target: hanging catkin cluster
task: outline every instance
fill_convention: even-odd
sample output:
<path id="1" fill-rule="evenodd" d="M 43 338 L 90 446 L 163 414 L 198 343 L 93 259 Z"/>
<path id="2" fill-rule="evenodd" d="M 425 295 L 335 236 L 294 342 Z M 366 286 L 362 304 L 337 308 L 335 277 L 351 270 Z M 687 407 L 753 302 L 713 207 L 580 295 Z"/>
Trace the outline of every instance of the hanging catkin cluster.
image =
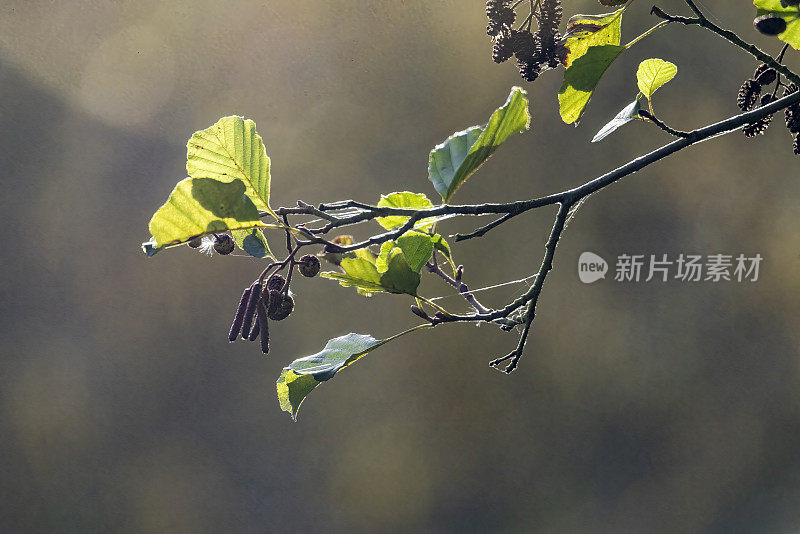
<path id="1" fill-rule="evenodd" d="M 244 290 L 237 307 L 229 333 L 228 340 L 233 343 L 240 335 L 242 339 L 254 341 L 260 337 L 262 353 L 268 354 L 270 349 L 269 344 L 269 321 L 280 321 L 288 317 L 294 309 L 294 300 L 289 291 L 289 287 L 292 270 L 296 267 L 301 274 L 306 277 L 314 277 L 320 272 L 320 261 L 316 256 L 306 255 L 298 260 L 290 262 L 290 273 L 288 279 L 274 272 L 265 283 L 260 279 Z"/>
<path id="2" fill-rule="evenodd" d="M 752 78 L 747 79 L 742 85 L 737 96 L 737 104 L 742 111 L 750 111 L 756 108 L 756 103 L 760 108 L 776 100 L 774 94 L 768 93 L 761 95 L 763 88 L 775 82 L 777 78 L 777 72 L 772 68 L 765 64 L 761 64 L 756 69 Z M 743 132 L 746 137 L 754 137 L 765 133 L 772 120 L 772 115 L 768 115 L 761 119 L 744 127 Z"/>
<path id="3" fill-rule="evenodd" d="M 769 104 L 777 100 L 775 94 L 780 87 L 784 87 L 783 96 L 787 96 L 797 91 L 797 86 L 794 84 L 784 85 L 775 69 L 761 63 L 756 69 L 752 77 L 744 81 L 737 96 L 737 105 L 743 111 L 750 111 Z M 785 125 L 793 137 L 793 153 L 800 155 L 800 104 L 795 103 L 785 109 Z M 769 115 L 744 127 L 743 134 L 750 138 L 764 134 L 772 121 L 773 115 Z M 775 91 L 769 93 L 761 94 L 765 87 L 772 85 L 776 83 Z"/>
<path id="4" fill-rule="evenodd" d="M 562 18 L 561 0 L 541 0 L 536 8 L 516 30 L 512 26 L 517 17 L 508 0 L 488 0 L 486 4 L 486 12 L 489 22 L 486 32 L 493 38 L 492 59 L 499 64 L 515 56 L 520 74 L 526 81 L 534 81 L 543 70 L 555 68 L 563 61 L 563 48 L 557 46 L 562 38 L 559 28 Z M 538 27 L 536 31 L 532 31 L 532 20 L 536 20 Z"/>

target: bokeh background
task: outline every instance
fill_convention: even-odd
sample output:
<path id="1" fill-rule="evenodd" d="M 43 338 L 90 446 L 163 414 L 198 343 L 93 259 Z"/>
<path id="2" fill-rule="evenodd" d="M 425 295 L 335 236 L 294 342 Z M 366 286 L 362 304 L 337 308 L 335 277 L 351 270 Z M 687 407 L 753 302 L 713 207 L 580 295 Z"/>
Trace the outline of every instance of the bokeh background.
<path id="1" fill-rule="evenodd" d="M 241 290 L 260 270 L 259 261 L 241 256 L 208 258 L 184 247 L 147 258 L 141 252 L 149 218 L 184 174 L 186 138 L 227 114 L 254 118 L 272 159 L 273 206 L 354 198 L 366 202 L 397 189 L 436 194 L 426 178 L 427 152 L 454 131 L 484 121 L 517 83 L 531 94 L 533 129 L 507 143 L 457 195 L 463 203 L 529 198 L 575 186 L 669 140 L 643 122 L 631 125 L 596 145 L 587 141 L 636 94 L 634 73 L 639 61 L 655 55 L 679 64 L 677 79 L 657 93 L 657 109 L 672 126 L 687 129 L 733 115 L 737 87 L 756 65 L 747 55 L 697 28 L 670 27 L 648 38 L 613 64 L 578 129 L 561 124 L 554 104 L 562 73 L 550 71 L 534 84 L 524 84 L 512 64 L 492 64 L 481 1 L 138 1 L 107 2 L 6 1 L 0 8 L 0 201 L 5 222 L 0 298 L 0 531 L 9 532 L 797 532 L 800 527 L 800 232 L 800 167 L 780 117 L 765 137 L 749 142 L 738 133 L 704 143 L 657 164 L 590 198 L 565 233 L 520 369 L 510 377 L 489 369 L 486 361 L 510 351 L 518 339 L 489 326 L 457 325 L 415 334 L 384 347 L 309 395 L 296 424 L 278 408 L 274 383 L 284 364 L 321 349 L 328 339 L 352 331 L 384 337 L 418 323 L 403 297 L 383 295 L 367 300 L 326 279 L 296 280 L 297 310 L 273 331 L 273 353 L 266 358 L 250 343 L 227 344 L 226 332 Z M 764 258 L 758 283 L 579 283 L 576 258 L 586 249 L 613 261 L 620 254 L 761 254 Z M 529 214 L 454 250 L 473 288 L 527 276 L 538 266 L 553 212 Z M 780 45 L 753 32 L 751 3 L 705 1 L 714 19 L 774 53 Z M 648 3 L 636 3 L 622 23 L 626 41 L 653 24 Z M 517 285 L 483 293 L 484 302 L 499 306 L 525 287 Z M 567 1 L 566 14 L 603 11 L 596 1 Z M 472 229 L 478 219 L 442 223 L 445 234 Z M 448 288 L 432 279 L 422 286 L 428 296 L 446 295 Z M 661 8 L 685 13 L 682 1 L 663 0 Z M 461 312 L 464 303 L 450 298 L 441 302 Z M 359 238 L 376 229 L 354 228 Z"/>

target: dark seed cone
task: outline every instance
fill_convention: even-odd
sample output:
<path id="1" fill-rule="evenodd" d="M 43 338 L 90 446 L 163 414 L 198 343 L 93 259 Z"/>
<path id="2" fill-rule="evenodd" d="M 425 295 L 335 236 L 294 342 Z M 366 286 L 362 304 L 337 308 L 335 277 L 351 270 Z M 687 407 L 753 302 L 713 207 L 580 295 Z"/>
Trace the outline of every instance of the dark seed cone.
<path id="1" fill-rule="evenodd" d="M 753 79 L 748 79 L 742 84 L 737 97 L 737 106 L 743 111 L 750 111 L 756 103 L 761 90 L 761 85 Z"/>
<path id="2" fill-rule="evenodd" d="M 234 342 L 239 334 L 241 330 L 246 307 L 251 292 L 251 288 L 246 288 L 240 299 L 229 334 L 229 342 Z"/>
<path id="3" fill-rule="evenodd" d="M 795 155 L 800 155 L 800 134 L 797 134 L 794 139 L 793 146 L 793 151 Z"/>
<path id="4" fill-rule="evenodd" d="M 746 126 L 743 130 L 744 135 L 749 138 L 764 134 L 769 126 L 771 122 L 773 115 L 769 115 L 756 122 Z M 770 94 L 766 94 L 762 96 L 760 103 L 760 108 L 776 100 L 774 96 Z"/>
<path id="5" fill-rule="evenodd" d="M 294 301 L 292 296 L 280 294 L 282 299 L 273 309 L 273 299 L 271 294 L 270 301 L 270 307 L 268 311 L 268 317 L 273 320 L 280 321 L 288 317 L 292 313 L 294 306 Z"/>
<path id="6" fill-rule="evenodd" d="M 269 329 L 267 311 L 264 303 L 264 299 L 260 299 L 257 305 L 257 324 L 261 332 L 261 349 L 264 354 L 269 354 Z"/>
<path id="7" fill-rule="evenodd" d="M 755 76 L 754 77 L 757 83 L 763 87 L 772 84 L 776 80 L 777 76 L 777 72 L 772 68 L 765 68 L 760 73 L 757 69 Z M 765 67 L 767 65 L 761 65 Z"/>
<path id="8" fill-rule="evenodd" d="M 216 252 L 222 255 L 226 255 L 231 253 L 234 249 L 235 243 L 233 239 L 230 235 L 226 234 L 217 234 L 215 238 L 213 247 Z"/>
<path id="9" fill-rule="evenodd" d="M 752 78 L 757 79 L 762 73 L 770 68 L 766 63 L 760 63 L 755 70 Z"/>
<path id="10" fill-rule="evenodd" d="M 187 243 L 190 248 L 199 248 L 202 243 L 202 238 L 198 237 L 192 239 Z"/>
<path id="11" fill-rule="evenodd" d="M 242 339 L 248 339 L 251 329 L 256 308 L 258 300 L 260 299 L 262 287 L 261 283 L 255 283 L 252 287 L 249 297 L 243 320 L 241 333 Z"/>
<path id="12" fill-rule="evenodd" d="M 282 290 L 285 284 L 286 279 L 281 275 L 276 274 L 271 277 L 268 282 L 267 289 L 270 290 L 278 290 L 278 291 Z"/>
<path id="13" fill-rule="evenodd" d="M 249 341 L 254 341 L 259 337 L 260 331 L 260 324 L 257 319 L 256 321 L 255 319 L 252 329 L 248 338 Z M 256 314 L 257 316 L 257 312 L 256 310 Z"/>
<path id="14" fill-rule="evenodd" d="M 305 277 L 315 277 L 319 273 L 321 265 L 319 260 L 320 259 L 313 255 L 309 254 L 300 258 L 298 265 L 298 269 L 301 274 Z"/>
<path id="15" fill-rule="evenodd" d="M 502 29 L 502 25 L 494 21 L 490 21 L 487 26 L 486 32 L 488 36 L 494 37 L 498 35 Z"/>
<path id="16" fill-rule="evenodd" d="M 785 109 L 785 121 L 787 129 L 793 134 L 797 134 L 800 133 L 800 103 L 795 103 Z M 784 91 L 784 96 L 787 96 L 797 91 L 797 86 L 794 84 L 790 84 Z"/>

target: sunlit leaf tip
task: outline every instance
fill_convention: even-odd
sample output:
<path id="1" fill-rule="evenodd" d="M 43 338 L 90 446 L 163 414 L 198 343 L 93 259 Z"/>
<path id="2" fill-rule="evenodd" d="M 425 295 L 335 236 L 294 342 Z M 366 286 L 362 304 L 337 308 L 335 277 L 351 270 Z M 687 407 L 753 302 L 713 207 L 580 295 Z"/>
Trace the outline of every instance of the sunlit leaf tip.
<path id="1" fill-rule="evenodd" d="M 622 126 L 635 119 L 638 117 L 638 112 L 642 108 L 638 99 L 628 105 L 623 109 L 596 134 L 591 141 L 593 143 L 600 141 Z"/>

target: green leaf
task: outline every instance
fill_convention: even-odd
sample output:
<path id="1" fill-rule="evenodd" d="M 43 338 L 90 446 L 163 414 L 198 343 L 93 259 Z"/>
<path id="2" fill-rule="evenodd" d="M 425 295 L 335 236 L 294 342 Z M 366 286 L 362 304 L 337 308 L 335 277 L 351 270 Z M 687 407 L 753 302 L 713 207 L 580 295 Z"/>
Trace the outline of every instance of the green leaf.
<path id="1" fill-rule="evenodd" d="M 268 258 L 275 259 L 267 242 L 266 238 L 261 230 L 255 228 L 246 230 L 234 230 L 230 232 L 238 247 L 250 255 L 257 258 Z"/>
<path id="2" fill-rule="evenodd" d="M 563 84 L 559 92 L 560 115 L 565 123 L 570 124 L 579 121 L 600 79 L 612 62 L 626 49 L 622 45 L 591 46 L 586 53 L 574 61 L 570 67 L 565 71 Z"/>
<path id="3" fill-rule="evenodd" d="M 638 87 L 642 94 L 650 101 L 653 94 L 662 86 L 674 78 L 678 70 L 675 64 L 656 58 L 641 61 L 636 74 Z"/>
<path id="4" fill-rule="evenodd" d="M 387 241 L 381 244 L 380 252 L 376 259 L 375 264 L 376 268 L 379 273 L 385 273 L 388 269 L 388 264 L 392 251 L 396 249 L 396 241 Z M 397 249 L 401 252 L 403 250 Z"/>
<path id="5" fill-rule="evenodd" d="M 189 176 L 195 178 L 210 178 L 226 182 L 239 179 L 245 184 L 247 195 L 259 210 L 265 210 L 277 217 L 269 207 L 270 185 L 270 160 L 267 156 L 265 147 L 261 138 L 256 131 L 256 123 L 238 116 L 223 117 L 208 129 L 195 132 L 187 143 L 187 171 Z"/>
<path id="6" fill-rule="evenodd" d="M 563 45 L 567 52 L 565 65 L 568 69 L 573 62 L 587 53 L 589 48 L 593 46 L 614 45 L 619 45 L 621 38 L 621 21 L 624 8 L 612 13 L 593 15 L 576 15 L 570 18 L 565 31 Z"/>
<path id="7" fill-rule="evenodd" d="M 505 104 L 494 112 L 485 126 L 476 126 L 454 134 L 432 150 L 429 157 L 429 178 L 445 202 L 449 201 L 457 189 L 490 157 L 498 147 L 512 135 L 528 129 L 530 124 L 527 93 L 519 87 L 513 87 Z"/>
<path id="8" fill-rule="evenodd" d="M 638 98 L 622 110 L 596 134 L 591 141 L 592 143 L 600 141 L 612 133 L 617 129 L 638 117 L 638 113 L 641 108 Z"/>
<path id="9" fill-rule="evenodd" d="M 382 244 L 380 254 L 377 259 L 375 265 L 379 273 L 387 272 L 389 268 L 390 260 L 395 254 L 402 253 L 405 257 L 406 262 L 413 271 L 419 273 L 421 269 L 430 259 L 432 255 L 434 247 L 431 236 L 417 232 L 408 232 L 395 241 L 387 241 Z"/>
<path id="10" fill-rule="evenodd" d="M 332 272 L 323 272 L 320 276 L 339 281 L 342 286 L 347 287 L 356 287 L 358 293 L 368 297 L 376 293 L 385 291 L 385 289 L 381 284 L 381 274 L 377 269 L 375 264 L 361 258 L 350 258 L 346 257 L 341 260 L 340 267 L 345 271 L 344 273 Z"/>
<path id="11" fill-rule="evenodd" d="M 421 269 L 431 258 L 434 249 L 434 245 L 429 235 L 416 232 L 408 232 L 397 239 L 397 246 L 401 249 L 410 268 L 415 272 L 419 273 Z"/>
<path id="12" fill-rule="evenodd" d="M 419 210 L 433 208 L 433 205 L 425 194 L 408 192 L 396 192 L 388 195 L 382 195 L 377 205 L 379 207 L 385 207 L 402 208 Z M 386 217 L 380 217 L 375 220 L 385 229 L 390 230 L 401 226 L 407 222 L 409 218 L 402 216 L 390 216 Z M 416 222 L 413 228 L 428 232 L 427 231 L 433 226 L 434 218 L 427 218 Z"/>
<path id="13" fill-rule="evenodd" d="M 351 286 L 356 287 L 359 294 L 366 296 L 379 292 L 415 295 L 420 282 L 420 274 L 411 269 L 402 250 L 398 247 L 388 248 L 385 259 L 378 258 L 377 265 L 361 258 L 343 258 L 340 265 L 345 273 L 325 272 L 320 276 L 339 281 L 341 285 L 346 287 Z"/>
<path id="14" fill-rule="evenodd" d="M 285 367 L 277 381 L 277 393 L 281 409 L 289 413 L 295 421 L 301 404 L 308 394 L 322 382 L 330 379 L 340 370 L 356 361 L 371 351 L 398 336 L 394 336 L 386 340 L 379 340 L 369 335 L 351 333 L 346 335 L 329 340 L 323 350 L 316 354 L 295 360 L 289 366 Z"/>
<path id="15" fill-rule="evenodd" d="M 800 50 L 800 14 L 797 6 L 792 6 L 782 7 L 780 0 L 754 0 L 754 5 L 757 9 L 757 16 L 767 15 L 768 14 L 781 17 L 787 22 L 787 29 L 776 37 L 788 44 L 796 50 Z"/>
<path id="16" fill-rule="evenodd" d="M 245 194 L 245 185 L 240 179 L 224 182 L 209 178 L 187 178 L 178 183 L 165 204 L 156 211 L 149 224 L 149 230 L 153 237 L 152 241 L 143 245 L 145 252 L 151 255 L 164 247 L 182 243 L 196 237 L 211 233 L 264 226 L 260 219 L 258 210 L 251 200 Z"/>

